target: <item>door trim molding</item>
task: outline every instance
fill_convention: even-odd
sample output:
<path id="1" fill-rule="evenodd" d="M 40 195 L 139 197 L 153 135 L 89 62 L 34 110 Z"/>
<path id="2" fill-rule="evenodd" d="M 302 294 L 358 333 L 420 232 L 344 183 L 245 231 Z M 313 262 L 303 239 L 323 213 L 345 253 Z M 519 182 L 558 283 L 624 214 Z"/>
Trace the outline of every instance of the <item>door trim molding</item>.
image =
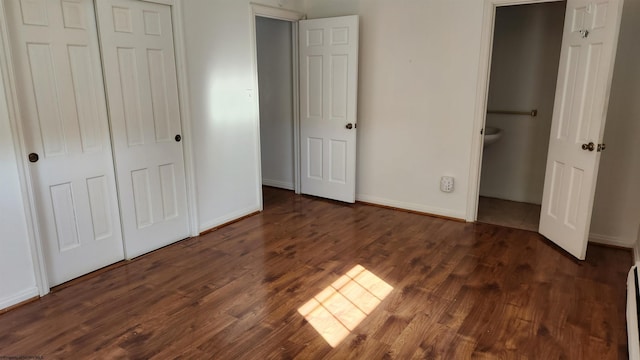
<path id="1" fill-rule="evenodd" d="M 186 51 L 184 38 L 183 15 L 182 0 L 173 0 L 171 7 L 173 29 L 174 47 L 174 54 L 176 62 L 176 69 L 182 133 L 183 133 L 183 151 L 185 166 L 185 171 L 188 213 L 189 219 L 190 235 L 194 237 L 199 235 L 198 209 L 197 204 L 195 170 L 193 142 L 191 121 L 189 85 L 188 80 L 186 64 Z"/>
<path id="2" fill-rule="evenodd" d="M 274 7 L 257 3 L 255 2 L 250 2 L 253 17 L 257 16 L 280 20 L 292 22 L 296 22 L 300 20 L 306 19 L 306 15 L 302 13 L 292 10 Z"/>
<path id="3" fill-rule="evenodd" d="M 293 123 L 294 136 L 293 140 L 294 152 L 294 190 L 295 194 L 301 194 L 301 178 L 300 155 L 301 148 L 300 139 L 300 116 L 299 73 L 299 25 L 298 21 L 292 22 L 292 60 L 293 104 L 293 115 L 294 119 Z"/>
<path id="4" fill-rule="evenodd" d="M 465 219 L 469 222 L 473 222 L 477 220 L 478 201 L 481 173 L 481 166 L 483 150 L 483 137 L 479 132 L 485 127 L 491 62 L 493 43 L 496 7 L 515 5 L 532 4 L 562 1 L 560 0 L 484 0 L 478 75 L 475 106 L 475 113 L 472 131 L 471 146 L 471 153 L 467 194 L 467 206 Z"/>
<path id="5" fill-rule="evenodd" d="M 256 159 L 257 167 L 256 172 L 257 194 L 259 207 L 259 211 L 263 211 L 262 180 L 261 157 L 261 147 L 259 93 L 258 68 L 256 31 L 256 16 L 291 22 L 292 27 L 292 69 L 293 95 L 292 99 L 293 105 L 293 128 L 294 132 L 293 136 L 294 170 L 294 193 L 300 194 L 300 127 L 299 104 L 299 86 L 298 79 L 299 75 L 298 44 L 298 21 L 306 18 L 306 15 L 292 10 L 282 9 L 258 4 L 251 2 L 250 7 L 251 24 L 250 31 L 250 43 L 252 54 L 253 83 L 255 84 L 255 94 L 254 98 L 256 122 Z"/>
<path id="6" fill-rule="evenodd" d="M 28 240 L 34 271 L 37 289 L 40 296 L 48 294 L 50 289 L 48 283 L 41 238 L 37 225 L 38 221 L 33 183 L 33 179 L 28 169 L 23 124 L 16 119 L 21 118 L 13 64 L 9 42 L 7 17 L 4 2 L 0 1 L 0 68 L 3 75 L 2 79 L 6 94 L 9 119 L 17 162 L 18 172 L 28 233 Z"/>

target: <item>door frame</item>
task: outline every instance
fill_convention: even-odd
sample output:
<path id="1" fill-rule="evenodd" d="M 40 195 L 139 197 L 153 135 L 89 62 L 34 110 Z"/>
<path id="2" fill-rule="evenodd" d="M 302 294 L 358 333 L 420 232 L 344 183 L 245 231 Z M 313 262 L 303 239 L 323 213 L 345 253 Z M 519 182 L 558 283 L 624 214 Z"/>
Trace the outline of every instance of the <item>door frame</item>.
<path id="1" fill-rule="evenodd" d="M 294 181 L 294 192 L 300 195 L 300 127 L 299 104 L 299 75 L 298 40 L 299 36 L 298 29 L 298 21 L 306 19 L 306 15 L 296 11 L 278 8 L 254 3 L 250 3 L 251 26 L 250 31 L 250 39 L 252 55 L 253 81 L 255 85 L 255 111 L 257 120 L 256 125 L 256 135 L 257 191 L 259 206 L 259 210 L 263 211 L 262 178 L 261 149 L 260 116 L 259 92 L 256 26 L 256 17 L 261 17 L 290 22 L 292 27 L 292 34 L 291 38 L 292 46 L 292 86 L 293 94 L 292 98 L 293 126 Z"/>
<path id="2" fill-rule="evenodd" d="M 191 116 L 189 103 L 191 103 L 189 89 L 183 21 L 183 0 L 137 0 L 169 5 L 171 9 L 174 50 L 178 91 L 178 97 L 181 125 L 183 136 L 183 152 L 185 171 L 185 177 L 190 236 L 193 237 L 199 236 L 200 232 L 199 226 L 196 188 L 195 166 Z M 99 0 L 94 0 L 94 3 Z"/>
<path id="3" fill-rule="evenodd" d="M 487 103 L 488 99 L 493 43 L 495 24 L 496 11 L 498 7 L 518 5 L 558 2 L 564 0 L 484 0 L 482 28 L 481 33 L 481 41 L 478 77 L 476 92 L 476 106 L 472 132 L 471 147 L 471 155 L 467 201 L 466 222 L 473 222 L 477 221 L 478 206 L 479 199 L 484 137 L 481 133 L 486 123 Z"/>
<path id="4" fill-rule="evenodd" d="M 48 278 L 45 265 L 41 237 L 39 231 L 35 202 L 35 193 L 33 185 L 33 179 L 29 170 L 27 162 L 23 124 L 17 120 L 21 117 L 17 96 L 16 77 L 13 71 L 13 61 L 10 50 L 7 17 L 4 2 L 0 0 L 0 65 L 3 84 L 5 88 L 6 99 L 9 116 L 9 122 L 11 127 L 15 153 L 18 158 L 16 162 L 17 164 L 28 234 L 28 240 L 34 271 L 37 289 L 41 297 L 49 293 Z"/>
<path id="5" fill-rule="evenodd" d="M 2 80 L 5 87 L 10 122 L 16 155 L 19 158 L 17 162 L 28 231 L 28 239 L 34 270 L 37 288 L 40 296 L 44 296 L 50 292 L 49 280 L 47 275 L 43 250 L 43 240 L 39 230 L 39 222 L 36 210 L 37 206 L 35 199 L 34 182 L 29 169 L 26 156 L 27 150 L 24 138 L 25 130 L 22 122 L 16 120 L 21 118 L 16 83 L 16 76 L 13 70 L 13 60 L 9 44 L 8 30 L 6 10 L 2 0 L 0 2 L 0 69 L 3 75 Z M 183 135 L 183 149 L 184 155 L 190 237 L 199 235 L 197 216 L 197 210 L 192 137 L 187 74 L 186 69 L 186 57 L 184 39 L 182 7 L 183 0 L 133 0 L 163 4 L 171 7 L 174 47 L 174 54 L 176 58 L 176 67 L 181 124 Z M 109 128 L 111 137 L 111 126 L 109 117 Z M 95 10 L 95 2 L 100 0 L 92 0 Z"/>

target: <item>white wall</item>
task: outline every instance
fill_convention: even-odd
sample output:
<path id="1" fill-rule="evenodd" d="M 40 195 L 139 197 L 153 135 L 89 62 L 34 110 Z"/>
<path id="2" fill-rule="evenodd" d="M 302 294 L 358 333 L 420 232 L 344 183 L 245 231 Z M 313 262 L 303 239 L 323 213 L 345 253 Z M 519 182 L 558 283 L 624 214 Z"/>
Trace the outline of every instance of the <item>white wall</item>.
<path id="1" fill-rule="evenodd" d="M 254 77 L 254 50 L 251 45 L 252 27 L 249 0 L 183 0 L 183 11 L 187 69 L 188 73 L 193 140 L 199 223 L 200 230 L 204 230 L 260 209 L 258 163 L 258 140 L 259 132 L 256 96 L 257 81 Z M 263 0 L 263 4 L 300 10 L 302 4 L 291 0 Z"/>
<path id="2" fill-rule="evenodd" d="M 28 233 L 21 187 L 18 172 L 17 161 L 7 107 L 4 85 L 0 73 L 0 310 L 38 295 L 36 286 L 34 268 L 30 251 Z"/>
<path id="3" fill-rule="evenodd" d="M 495 25 L 488 104 L 488 109 L 528 111 L 532 109 L 538 109 L 538 116 L 505 115 L 487 114 L 486 125 L 501 128 L 503 134 L 499 141 L 484 148 L 481 174 L 480 195 L 515 201 L 540 204 L 542 199 L 547 153 L 553 110 L 554 99 L 565 12 L 565 2 L 548 3 L 501 7 L 497 9 Z"/>
<path id="4" fill-rule="evenodd" d="M 292 27 L 290 22 L 260 17 L 256 17 L 256 32 L 260 111 L 260 135 L 262 174 L 262 184 L 294 190 L 293 120 Z"/>
<path id="5" fill-rule="evenodd" d="M 483 2 L 476 0 L 405 0 L 401 2 L 380 0 L 306 0 L 306 11 L 309 18 L 325 17 L 356 14 L 360 16 L 360 31 L 357 172 L 357 199 L 382 204 L 465 219 L 479 59 Z M 450 194 L 439 192 L 439 180 L 442 175 L 454 176 L 456 190 Z"/>
<path id="6" fill-rule="evenodd" d="M 637 66 L 640 62 L 640 48 L 636 39 L 640 33 L 640 2 L 636 0 L 626 0 L 624 6 L 621 27 L 604 138 L 607 149 L 602 153 L 591 227 L 592 239 L 625 246 L 632 246 L 639 237 L 640 217 L 640 139 L 640 71 Z"/>

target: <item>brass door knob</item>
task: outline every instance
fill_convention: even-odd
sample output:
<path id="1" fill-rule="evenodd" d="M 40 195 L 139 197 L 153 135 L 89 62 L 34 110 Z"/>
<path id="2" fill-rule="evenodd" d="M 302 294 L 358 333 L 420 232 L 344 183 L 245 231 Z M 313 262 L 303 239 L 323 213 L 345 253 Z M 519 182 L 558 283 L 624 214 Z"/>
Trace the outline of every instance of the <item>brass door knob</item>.
<path id="1" fill-rule="evenodd" d="M 28 156 L 28 160 L 33 163 L 37 162 L 39 159 L 39 155 L 36 153 L 30 153 Z"/>
<path id="2" fill-rule="evenodd" d="M 348 123 L 346 126 L 347 129 L 352 129 L 353 128 L 353 124 L 352 123 Z"/>

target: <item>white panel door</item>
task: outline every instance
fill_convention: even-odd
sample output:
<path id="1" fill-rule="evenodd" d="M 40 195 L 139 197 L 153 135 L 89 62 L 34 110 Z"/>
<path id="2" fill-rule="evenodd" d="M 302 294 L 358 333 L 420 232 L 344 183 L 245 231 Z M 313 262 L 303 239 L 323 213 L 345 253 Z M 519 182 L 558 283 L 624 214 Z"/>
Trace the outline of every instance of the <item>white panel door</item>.
<path id="1" fill-rule="evenodd" d="M 99 29 L 110 114 L 126 256 L 132 258 L 189 236 L 184 162 L 181 138 L 181 127 L 170 6 L 131 0 L 99 0 L 97 4 Z"/>
<path id="2" fill-rule="evenodd" d="M 341 17 L 300 21 L 299 27 L 300 75 L 300 124 L 301 168 L 301 193 L 354 203 L 355 199 L 357 98 L 359 19 L 357 15 Z"/>
<path id="3" fill-rule="evenodd" d="M 124 258 L 108 123 L 93 3 L 91 0 L 13 0 L 5 2 L 21 118 L 23 124 L 26 150 L 32 153 L 30 167 L 37 208 L 39 231 L 42 238 L 49 285 L 53 286 L 118 261 Z"/>
<path id="4" fill-rule="evenodd" d="M 598 146 L 603 135 L 612 76 L 622 7 L 622 0 L 568 0 L 567 5 L 561 54 L 547 163 L 539 232 L 579 259 L 585 258 L 600 155 Z"/>

